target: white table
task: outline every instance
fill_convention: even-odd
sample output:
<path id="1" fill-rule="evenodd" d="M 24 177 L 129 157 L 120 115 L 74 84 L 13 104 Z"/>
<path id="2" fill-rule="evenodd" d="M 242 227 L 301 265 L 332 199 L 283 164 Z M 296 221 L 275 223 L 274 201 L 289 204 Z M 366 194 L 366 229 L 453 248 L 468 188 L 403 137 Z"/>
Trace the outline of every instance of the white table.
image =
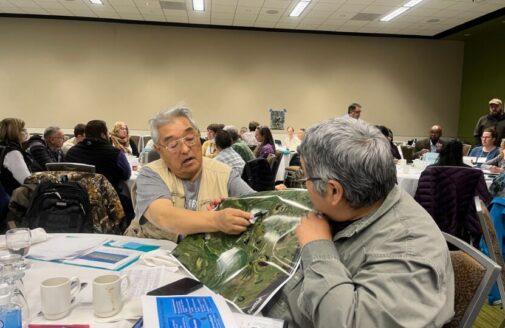
<path id="1" fill-rule="evenodd" d="M 397 180 L 398 186 L 408 193 L 409 193 L 413 198 L 415 194 L 418 186 L 418 182 L 421 174 L 424 169 L 416 168 L 408 164 L 408 169 L 406 169 L 397 165 Z M 485 181 L 488 188 L 489 188 L 493 180 L 494 179 L 485 174 Z"/>
<path id="2" fill-rule="evenodd" d="M 25 292 L 28 303 L 31 319 L 31 323 L 60 324 L 88 324 L 93 328 L 131 328 L 132 322 L 127 320 L 123 320 L 112 323 L 104 323 L 94 316 L 92 303 L 85 303 L 79 302 L 79 298 L 85 298 L 83 294 L 91 292 L 93 279 L 98 276 L 112 273 L 117 274 L 121 274 L 121 272 L 55 263 L 43 261 L 29 260 L 31 267 L 26 273 L 24 278 Z M 40 298 L 40 285 L 42 281 L 51 277 L 72 277 L 74 276 L 78 277 L 82 281 L 88 284 L 77 298 L 77 303 L 70 313 L 64 318 L 53 321 L 46 320 L 39 313 L 41 309 Z M 136 241 L 142 243 L 154 245 L 160 245 L 162 249 L 172 250 L 176 244 L 166 240 L 145 239 L 114 235 L 105 235 L 91 234 L 91 236 L 102 236 L 116 240 L 121 240 Z M 126 300 L 123 310 L 133 310 L 141 315 L 142 309 L 140 299 L 132 299 L 130 298 Z M 180 271 L 175 273 L 169 272 L 160 279 L 160 286 L 179 279 L 184 273 Z M 150 268 L 137 262 L 124 269 L 127 270 L 133 268 Z"/>

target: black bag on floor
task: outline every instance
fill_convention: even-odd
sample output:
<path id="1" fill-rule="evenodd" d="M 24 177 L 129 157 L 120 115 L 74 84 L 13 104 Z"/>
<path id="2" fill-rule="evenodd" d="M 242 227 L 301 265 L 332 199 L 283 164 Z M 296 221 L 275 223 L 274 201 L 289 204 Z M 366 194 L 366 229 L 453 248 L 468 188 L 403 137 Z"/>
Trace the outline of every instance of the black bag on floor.
<path id="1" fill-rule="evenodd" d="M 91 208 L 87 191 L 82 185 L 77 182 L 56 182 L 46 181 L 39 184 L 32 194 L 30 204 L 26 213 L 24 226 L 28 226 L 31 229 L 42 227 L 49 233 L 93 233 L 92 222 L 90 218 L 90 212 Z"/>

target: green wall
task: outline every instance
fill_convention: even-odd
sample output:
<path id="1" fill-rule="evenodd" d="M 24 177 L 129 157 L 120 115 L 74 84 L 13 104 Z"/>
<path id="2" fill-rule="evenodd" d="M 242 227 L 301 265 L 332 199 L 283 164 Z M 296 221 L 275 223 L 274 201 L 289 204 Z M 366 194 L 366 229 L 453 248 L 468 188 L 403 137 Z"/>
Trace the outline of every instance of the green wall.
<path id="1" fill-rule="evenodd" d="M 473 129 L 479 117 L 488 113 L 488 101 L 493 98 L 499 98 L 505 101 L 505 22 L 505 16 L 459 33 L 450 39 L 457 39 L 465 41 L 464 50 L 464 57 L 460 117 L 459 121 L 458 136 L 463 139 L 473 143 Z"/>

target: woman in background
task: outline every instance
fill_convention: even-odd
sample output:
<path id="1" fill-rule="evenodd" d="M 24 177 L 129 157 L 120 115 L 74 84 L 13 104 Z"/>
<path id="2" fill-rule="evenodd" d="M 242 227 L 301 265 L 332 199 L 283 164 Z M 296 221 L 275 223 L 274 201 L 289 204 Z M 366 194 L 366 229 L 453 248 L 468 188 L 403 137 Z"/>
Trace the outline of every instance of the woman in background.
<path id="1" fill-rule="evenodd" d="M 22 149 L 21 144 L 23 141 L 24 136 L 23 131 L 25 124 L 22 120 L 15 118 L 5 118 L 0 123 L 0 163 L 1 167 L 0 174 L 0 183 L 3 187 L 9 196 L 12 194 L 13 190 L 23 184 L 26 177 L 30 176 L 30 167 L 32 161 L 28 154 Z"/>
<path id="2" fill-rule="evenodd" d="M 397 160 L 401 159 L 401 155 L 400 154 L 398 148 L 393 142 L 393 134 L 391 130 L 387 127 L 380 125 L 375 126 L 380 130 L 383 135 L 387 138 L 390 144 L 391 150 L 391 152 L 395 160 Z"/>
<path id="3" fill-rule="evenodd" d="M 483 169 L 487 169 L 493 173 L 501 173 L 504 171 L 505 165 L 505 158 L 504 160 L 505 152 L 505 139 L 502 139 L 501 142 L 499 150 L 499 155 L 488 161 L 484 163 L 481 167 Z"/>
<path id="4" fill-rule="evenodd" d="M 113 127 L 111 134 L 111 140 L 114 147 L 124 152 L 124 153 L 133 155 L 138 157 L 139 155 L 138 149 L 136 144 L 131 139 L 129 135 L 129 130 L 127 125 L 123 122 L 116 122 Z"/>
<path id="5" fill-rule="evenodd" d="M 271 132 L 269 128 L 264 126 L 259 126 L 256 130 L 255 135 L 256 139 L 260 144 L 255 148 L 254 153 L 257 158 L 262 158 L 266 159 L 270 153 L 275 155 L 275 144 Z"/>

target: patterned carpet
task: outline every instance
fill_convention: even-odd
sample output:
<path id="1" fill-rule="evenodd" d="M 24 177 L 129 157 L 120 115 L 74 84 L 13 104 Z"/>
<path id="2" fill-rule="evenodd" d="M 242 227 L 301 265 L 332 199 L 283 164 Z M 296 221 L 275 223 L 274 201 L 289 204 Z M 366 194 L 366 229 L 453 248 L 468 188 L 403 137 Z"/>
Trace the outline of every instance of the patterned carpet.
<path id="1" fill-rule="evenodd" d="M 493 306 L 486 304 L 484 304 L 473 326 L 475 328 L 505 328 L 505 313 L 500 306 Z"/>

